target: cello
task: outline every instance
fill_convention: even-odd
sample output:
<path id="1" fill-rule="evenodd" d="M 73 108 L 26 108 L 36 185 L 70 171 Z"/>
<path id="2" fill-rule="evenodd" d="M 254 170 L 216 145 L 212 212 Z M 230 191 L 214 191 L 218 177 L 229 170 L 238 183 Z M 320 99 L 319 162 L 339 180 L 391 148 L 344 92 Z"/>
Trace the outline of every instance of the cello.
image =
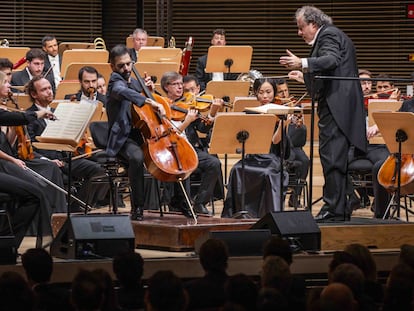
<path id="1" fill-rule="evenodd" d="M 162 104 L 168 116 L 163 116 L 148 103 L 146 103 L 141 107 L 132 104 L 132 122 L 134 127 L 140 130 L 144 138 L 144 143 L 142 147 L 144 154 L 144 160 L 146 167 L 150 174 L 160 181 L 169 182 L 179 182 L 189 177 L 194 170 L 198 167 L 198 157 L 194 149 L 190 143 L 176 131 L 169 119 L 170 111 L 168 102 L 162 97 L 156 94 L 152 94 L 147 87 L 134 66 L 132 66 L 132 70 L 143 90 L 145 96 L 150 99 Z"/>
<path id="2" fill-rule="evenodd" d="M 399 174 L 398 169 L 398 163 L 399 159 L 397 154 L 391 154 L 384 162 L 381 167 L 378 173 L 378 182 L 386 189 L 391 192 L 396 192 L 398 189 L 398 175 L 401 175 L 400 180 L 400 194 L 405 195 L 414 193 L 414 155 L 408 154 L 402 154 L 401 159 L 400 170 L 401 174 Z"/>

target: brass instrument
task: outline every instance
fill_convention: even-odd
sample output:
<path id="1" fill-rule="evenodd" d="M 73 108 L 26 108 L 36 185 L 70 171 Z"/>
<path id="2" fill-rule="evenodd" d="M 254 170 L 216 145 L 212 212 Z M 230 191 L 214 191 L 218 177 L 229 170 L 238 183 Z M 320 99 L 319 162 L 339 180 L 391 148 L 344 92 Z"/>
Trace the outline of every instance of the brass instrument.
<path id="1" fill-rule="evenodd" d="M 101 49 L 106 50 L 106 45 L 104 39 L 100 37 L 97 37 L 94 41 L 95 49 Z"/>
<path id="2" fill-rule="evenodd" d="M 169 41 L 168 46 L 168 48 L 176 48 L 176 42 L 174 37 L 172 36 Z"/>
<path id="3" fill-rule="evenodd" d="M 250 82 L 249 95 L 250 96 L 254 96 L 253 88 L 253 84 L 255 80 L 259 78 L 263 78 L 263 77 L 262 73 L 256 70 L 248 70 L 250 71 L 246 73 L 242 73 L 237 77 L 237 81 L 245 81 Z"/>
<path id="4" fill-rule="evenodd" d="M 10 45 L 8 40 L 7 39 L 3 39 L 0 44 L 0 47 L 4 48 L 8 48 Z"/>

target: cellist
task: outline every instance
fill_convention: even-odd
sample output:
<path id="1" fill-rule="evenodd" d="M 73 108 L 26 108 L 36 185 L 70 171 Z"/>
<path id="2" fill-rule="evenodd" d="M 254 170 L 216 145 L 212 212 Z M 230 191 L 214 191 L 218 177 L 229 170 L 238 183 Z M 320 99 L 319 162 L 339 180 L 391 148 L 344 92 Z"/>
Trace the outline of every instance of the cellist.
<path id="1" fill-rule="evenodd" d="M 143 142 L 142 135 L 138 129 L 132 127 L 131 112 L 131 104 L 141 107 L 146 103 L 150 104 L 154 109 L 158 110 L 161 115 L 165 115 L 164 107 L 160 104 L 153 100 L 141 95 L 142 89 L 140 85 L 136 79 L 131 77 L 133 63 L 126 45 L 117 45 L 110 51 L 110 61 L 112 72 L 108 85 L 106 110 L 108 115 L 109 137 L 106 151 L 109 156 L 119 156 L 128 161 L 128 173 L 131 189 L 131 220 L 142 220 L 145 200 L 144 191 L 144 155 L 140 146 Z M 145 82 L 146 86 L 153 90 L 153 83 L 150 77 L 146 77 Z"/>

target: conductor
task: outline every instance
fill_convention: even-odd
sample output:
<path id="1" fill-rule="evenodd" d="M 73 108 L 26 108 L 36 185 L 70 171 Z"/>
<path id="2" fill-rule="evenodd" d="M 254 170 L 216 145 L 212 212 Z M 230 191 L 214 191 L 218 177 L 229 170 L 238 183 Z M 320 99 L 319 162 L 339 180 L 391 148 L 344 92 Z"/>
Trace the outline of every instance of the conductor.
<path id="1" fill-rule="evenodd" d="M 300 58 L 287 49 L 287 56 L 280 57 L 280 64 L 292 70 L 288 75 L 292 78 L 304 82 L 308 91 L 318 103 L 319 129 L 319 151 L 325 182 L 323 189 L 323 198 L 324 204 L 315 219 L 319 222 L 349 220 L 352 211 L 348 205 L 346 196 L 348 151 L 351 143 L 356 149 L 366 152 L 366 132 L 362 91 L 358 80 L 330 80 L 312 79 L 316 76 L 358 77 L 358 72 L 355 49 L 351 39 L 343 32 L 333 25 L 331 18 L 319 9 L 313 6 L 303 6 L 297 10 L 295 16 L 299 35 L 311 48 L 310 56 L 306 58 Z"/>

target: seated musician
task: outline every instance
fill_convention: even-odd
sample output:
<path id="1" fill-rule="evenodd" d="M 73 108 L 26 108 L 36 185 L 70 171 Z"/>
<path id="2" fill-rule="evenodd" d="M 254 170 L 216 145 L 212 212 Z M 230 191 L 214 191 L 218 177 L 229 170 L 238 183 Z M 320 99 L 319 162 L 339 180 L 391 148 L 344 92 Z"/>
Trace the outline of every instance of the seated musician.
<path id="1" fill-rule="evenodd" d="M 92 184 L 91 179 L 98 177 L 105 176 L 105 171 L 99 164 L 86 158 L 82 158 L 72 161 L 72 166 L 71 173 L 73 177 L 84 179 L 76 196 L 85 203 L 92 206 L 99 200 L 103 199 L 108 190 L 108 186 L 103 186 L 99 184 Z M 30 81 L 27 87 L 27 91 L 33 103 L 28 109 L 28 111 L 36 111 L 44 109 L 50 110 L 49 106 L 53 99 L 53 94 L 50 83 L 47 79 L 37 76 Z M 65 163 L 66 154 L 61 151 L 39 149 L 35 150 L 42 155 L 46 159 L 50 160 L 66 174 L 68 173 L 67 163 Z M 40 136 L 46 127 L 48 121 L 38 120 L 30 122 L 27 128 L 32 142 L 36 142 L 36 136 Z M 71 211 L 80 211 L 82 210 L 77 201 L 72 201 Z"/>
<path id="2" fill-rule="evenodd" d="M 383 217 L 390 200 L 390 196 L 386 189 L 379 184 L 377 176 L 380 168 L 389 155 L 389 152 L 385 144 L 368 144 L 367 148 L 367 152 L 363 157 L 369 160 L 373 165 L 372 171 L 373 179 L 373 183 L 374 201 L 372 207 L 374 211 L 374 217 L 379 218 Z M 394 89 L 394 85 L 392 81 L 389 81 L 390 77 L 385 74 L 377 75 L 377 78 L 385 79 L 376 82 L 376 91 L 377 93 L 370 96 L 371 98 L 396 99 L 399 97 L 400 93 L 399 89 Z M 368 140 L 378 134 L 379 130 L 376 124 L 375 124 L 367 128 L 367 138 Z M 358 207 L 358 204 L 356 204 L 353 208 Z"/>
<path id="3" fill-rule="evenodd" d="M 221 73 L 223 72 L 206 73 L 205 70 L 207 62 L 207 58 L 208 54 L 206 54 L 198 58 L 196 68 L 196 76 L 200 84 L 201 91 L 205 90 L 206 86 L 209 81 L 237 80 L 238 74 L 232 73 Z M 212 34 L 211 43 L 212 46 L 222 46 L 226 45 L 226 33 L 224 29 L 215 29 Z"/>
<path id="4" fill-rule="evenodd" d="M 23 86 L 27 84 L 33 77 L 46 74 L 44 71 L 44 67 L 46 55 L 41 49 L 35 48 L 31 48 L 26 54 L 26 61 L 27 65 L 25 69 L 17 71 L 12 74 L 11 86 Z M 50 83 L 53 91 L 55 94 L 56 88 L 53 76 L 47 73 L 46 78 Z M 11 88 L 14 93 L 19 93 L 23 92 L 23 90 Z"/>
<path id="5" fill-rule="evenodd" d="M 259 218 L 270 212 L 281 211 L 280 200 L 281 193 L 280 180 L 281 165 L 280 154 L 280 145 L 282 134 L 281 121 L 276 126 L 274 134 L 272 138 L 272 143 L 269 154 L 253 154 L 245 156 L 245 207 L 241 206 L 241 199 L 242 195 L 240 186 L 242 173 L 242 165 L 241 160 L 235 164 L 231 170 L 228 183 L 228 190 L 221 217 L 231 217 L 241 211 L 247 211 L 250 216 L 255 218 Z M 270 103 L 274 101 L 277 88 L 274 79 L 260 78 L 255 80 L 253 87 L 254 92 L 258 100 L 262 105 Z M 288 139 L 284 139 L 285 158 L 289 158 L 289 144 Z M 286 186 L 288 181 L 288 174 L 284 170 L 284 186 Z"/>
<path id="6" fill-rule="evenodd" d="M 136 28 L 133 33 L 132 35 L 133 41 L 133 48 L 129 49 L 129 52 L 134 63 L 138 61 L 138 53 L 141 48 L 142 47 L 147 46 L 148 36 L 147 32 L 143 29 L 139 28 Z"/>
<path id="7" fill-rule="evenodd" d="M 132 104 L 141 107 L 146 103 L 150 104 L 155 109 L 159 110 L 161 115 L 165 115 L 164 107 L 155 101 L 142 95 L 143 88 L 136 79 L 131 77 L 133 63 L 126 45 L 117 45 L 110 51 L 110 59 L 111 67 L 113 71 L 108 84 L 107 96 L 108 100 L 106 106 L 109 128 L 109 135 L 106 153 L 110 156 L 118 156 L 128 162 L 128 175 L 131 188 L 131 220 L 142 220 L 145 200 L 144 189 L 144 155 L 140 145 L 144 142 L 141 133 L 138 128 L 133 128 L 131 118 L 131 110 Z M 145 85 L 153 88 L 153 83 L 150 76 L 145 79 Z"/>
<path id="8" fill-rule="evenodd" d="M 104 96 L 106 96 L 107 88 L 105 77 L 102 74 L 98 73 L 97 88 L 97 92 L 103 95 Z"/>
<path id="9" fill-rule="evenodd" d="M 290 139 L 290 156 L 287 163 L 292 165 L 297 178 L 303 181 L 306 180 L 309 168 L 310 161 L 303 148 L 306 143 L 306 139 L 307 131 L 306 127 L 303 123 L 303 115 L 291 115 L 287 118 L 291 121 L 287 127 L 287 134 Z M 289 99 L 290 96 L 287 81 L 283 79 L 276 80 L 277 96 L 280 99 Z M 300 207 L 299 197 L 300 198 L 302 187 L 298 186 L 293 188 L 293 193 L 290 195 L 288 203 L 289 207 Z M 291 104 L 296 104 L 293 100 Z"/>
<path id="10" fill-rule="evenodd" d="M 196 151 L 198 156 L 198 169 L 201 170 L 201 185 L 195 197 L 193 206 L 196 213 L 203 214 L 209 214 L 208 210 L 205 206 L 213 196 L 214 189 L 219 178 L 221 178 L 221 162 L 217 157 L 208 153 L 206 145 L 201 140 L 197 132 L 208 133 L 213 123 L 207 124 L 201 119 L 198 110 L 189 109 L 183 121 L 176 122 L 176 126 L 181 133 L 185 135 Z M 161 83 L 162 89 L 166 92 L 167 96 L 171 101 L 171 105 L 183 98 L 183 79 L 181 75 L 176 72 L 167 72 L 162 76 Z M 218 99 L 213 101 L 207 119 L 213 121 L 216 113 L 222 105 L 222 100 Z M 174 208 L 183 209 L 181 195 L 181 190 L 176 190 L 170 204 Z M 187 87 L 190 88 L 189 81 L 187 81 Z M 179 204 L 176 208 L 175 204 Z M 196 80 L 193 80 L 196 85 Z"/>
<path id="11" fill-rule="evenodd" d="M 51 233 L 50 215 L 53 211 L 62 212 L 66 211 L 66 202 L 64 194 L 57 191 L 57 190 L 38 179 L 27 170 L 26 167 L 31 169 L 44 176 L 51 181 L 59 186 L 63 186 L 63 182 L 61 174 L 57 167 L 49 161 L 43 160 L 36 158 L 24 160 L 18 158 L 19 148 L 23 148 L 23 146 L 17 147 L 17 143 L 22 143 L 15 138 L 16 134 L 15 126 L 26 125 L 32 121 L 43 118 L 48 118 L 54 116 L 51 112 L 44 110 L 33 112 L 10 112 L 0 107 L 0 125 L 2 129 L 0 133 L 0 192 L 7 193 L 17 200 L 18 208 L 11 213 L 12 226 L 18 248 L 29 226 L 36 215 L 41 219 L 43 234 L 50 235 Z M 10 91 L 10 85 L 7 77 L 5 73 L 0 70 L 0 99 L 6 98 Z M 10 234 L 8 226 L 5 221 L 0 224 L 0 235 Z"/>
<path id="12" fill-rule="evenodd" d="M 85 100 L 96 104 L 96 101 L 100 101 L 105 107 L 106 101 L 106 97 L 98 92 L 97 93 L 98 83 L 98 78 L 99 72 L 93 67 L 89 66 L 85 66 L 79 69 L 78 78 L 80 85 L 80 89 L 77 93 L 73 94 L 69 94 L 65 95 L 64 99 L 70 100 L 74 100 L 78 101 Z"/>

